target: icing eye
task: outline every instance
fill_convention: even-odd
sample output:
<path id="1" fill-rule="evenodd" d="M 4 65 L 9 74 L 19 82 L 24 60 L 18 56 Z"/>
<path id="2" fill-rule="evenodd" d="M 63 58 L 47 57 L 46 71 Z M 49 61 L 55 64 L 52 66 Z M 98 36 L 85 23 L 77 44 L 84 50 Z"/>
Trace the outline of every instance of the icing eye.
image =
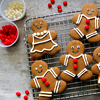
<path id="1" fill-rule="evenodd" d="M 87 8 L 87 11 L 89 11 L 89 8 Z"/>
<path id="2" fill-rule="evenodd" d="M 42 25 L 43 23 L 43 21 L 39 23 Z"/>
<path id="3" fill-rule="evenodd" d="M 74 49 L 74 46 L 73 46 L 70 48 Z"/>
<path id="4" fill-rule="evenodd" d="M 39 65 L 40 68 L 42 68 L 42 65 Z"/>
<path id="5" fill-rule="evenodd" d="M 96 55 L 100 56 L 100 53 L 99 53 Z"/>
<path id="6" fill-rule="evenodd" d="M 78 44 L 77 49 L 80 49 L 80 46 Z"/>
<path id="7" fill-rule="evenodd" d="M 38 69 L 39 68 L 35 68 L 36 72 Z"/>
<path id="8" fill-rule="evenodd" d="M 34 26 L 37 26 L 37 24 L 34 24 Z"/>
<path id="9" fill-rule="evenodd" d="M 94 9 L 92 9 L 92 12 L 94 12 Z"/>

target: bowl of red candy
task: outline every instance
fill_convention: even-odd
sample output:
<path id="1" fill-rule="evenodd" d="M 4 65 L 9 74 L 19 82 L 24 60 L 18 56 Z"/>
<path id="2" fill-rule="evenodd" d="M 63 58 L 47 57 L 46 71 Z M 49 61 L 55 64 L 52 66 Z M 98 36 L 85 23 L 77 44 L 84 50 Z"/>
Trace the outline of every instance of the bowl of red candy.
<path id="1" fill-rule="evenodd" d="M 9 47 L 16 43 L 16 42 L 18 39 L 19 35 L 19 31 L 17 26 L 15 26 L 17 25 L 12 22 L 7 21 L 3 21 L 1 22 L 0 23 L 0 46 L 3 47 Z"/>

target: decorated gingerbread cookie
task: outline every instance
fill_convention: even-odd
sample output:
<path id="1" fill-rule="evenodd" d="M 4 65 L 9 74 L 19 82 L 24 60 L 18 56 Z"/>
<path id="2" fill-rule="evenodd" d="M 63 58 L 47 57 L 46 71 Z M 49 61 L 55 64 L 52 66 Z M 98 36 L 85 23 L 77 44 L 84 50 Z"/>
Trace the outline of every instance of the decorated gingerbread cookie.
<path id="1" fill-rule="evenodd" d="M 87 70 L 86 66 L 90 64 L 90 62 L 91 64 L 93 60 L 91 56 L 87 54 L 83 54 L 85 49 L 84 44 L 81 42 L 77 40 L 72 40 L 74 41 L 69 42 L 66 49 L 68 54 L 66 55 L 62 55 L 59 60 L 61 64 L 67 67 L 66 70 L 64 70 L 61 74 L 61 78 L 66 81 L 72 81 L 77 74 L 77 76 L 78 78 L 83 81 L 87 80 L 91 78 L 93 74 L 92 73 L 90 70 Z"/>
<path id="2" fill-rule="evenodd" d="M 75 39 L 79 40 L 85 36 L 85 37 L 88 41 L 94 43 L 92 42 L 96 42 L 100 41 L 100 36 L 97 32 L 96 30 L 100 28 L 100 19 L 98 18 L 97 17 L 99 13 L 99 11 L 97 7 L 93 4 L 88 4 L 84 5 L 81 11 L 82 14 L 74 14 L 72 18 L 73 23 L 78 25 L 78 27 L 71 30 L 70 33 L 71 37 Z"/>
<path id="3" fill-rule="evenodd" d="M 53 55 L 59 51 L 61 50 L 58 44 L 54 41 L 53 40 L 57 38 L 57 34 L 56 31 L 52 30 L 48 30 L 48 25 L 46 21 L 43 19 L 39 18 L 37 19 L 36 19 L 32 22 L 31 27 L 34 33 L 28 36 L 27 38 L 27 42 L 30 44 L 32 44 L 32 47 L 30 51 L 30 55 L 37 58 L 41 57 L 45 54 L 48 54 Z"/>
<path id="4" fill-rule="evenodd" d="M 35 61 L 32 65 L 31 68 L 32 74 L 36 77 L 32 79 L 30 83 L 31 87 L 34 88 L 40 88 L 41 90 L 39 94 L 39 99 L 42 100 L 50 100 L 52 97 L 52 92 L 56 93 L 60 93 L 63 92 L 66 87 L 66 82 L 62 81 L 63 80 L 59 81 L 56 79 L 60 73 L 60 72 L 59 68 L 55 67 L 48 69 L 48 67 L 47 63 L 41 60 L 37 60 L 39 61 Z"/>
<path id="5" fill-rule="evenodd" d="M 95 49 L 93 53 L 93 57 L 94 59 L 97 63 L 98 64 L 94 64 L 91 69 L 91 70 L 94 74 L 98 75 L 98 77 L 97 84 L 98 82 L 98 87 L 100 87 L 100 47 L 99 47 Z"/>

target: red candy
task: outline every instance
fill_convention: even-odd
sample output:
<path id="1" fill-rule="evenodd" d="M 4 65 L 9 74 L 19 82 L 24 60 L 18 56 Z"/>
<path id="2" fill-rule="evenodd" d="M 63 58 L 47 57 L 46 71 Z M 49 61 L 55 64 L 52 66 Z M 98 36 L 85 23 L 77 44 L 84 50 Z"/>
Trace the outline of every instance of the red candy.
<path id="1" fill-rule="evenodd" d="M 10 45 L 16 40 L 17 36 L 17 30 L 15 26 L 9 25 L 4 25 L 6 26 L 2 26 L 2 30 L 0 30 L 0 36 L 1 42 L 5 45 Z"/>
<path id="2" fill-rule="evenodd" d="M 46 78 L 44 77 L 42 77 L 42 81 L 45 82 L 46 80 Z"/>
<path id="3" fill-rule="evenodd" d="M 53 5 L 55 2 L 55 0 L 50 0 Z"/>
<path id="4" fill-rule="evenodd" d="M 77 64 L 74 64 L 73 67 L 75 69 L 78 67 Z"/>
<path id="5" fill-rule="evenodd" d="M 90 21 L 90 19 L 86 19 L 86 20 L 87 25 Z"/>
<path id="6" fill-rule="evenodd" d="M 60 9 L 61 7 L 61 5 L 58 5 L 57 8 Z"/>
<path id="7" fill-rule="evenodd" d="M 58 8 L 58 12 L 62 12 L 62 11 L 61 7 L 59 10 Z"/>
<path id="8" fill-rule="evenodd" d="M 34 61 L 35 61 L 35 58 L 32 58 L 29 60 Z"/>
<path id="9" fill-rule="evenodd" d="M 75 63 L 77 63 L 77 58 L 74 58 L 73 61 Z"/>
<path id="10" fill-rule="evenodd" d="M 49 84 L 48 80 L 47 82 L 46 80 L 45 85 L 48 86 Z"/>
<path id="11" fill-rule="evenodd" d="M 16 95 L 19 96 L 22 94 L 20 92 L 16 92 Z"/>
<path id="12" fill-rule="evenodd" d="M 89 25 L 85 25 L 85 27 L 84 25 L 85 29 L 89 29 Z"/>
<path id="13" fill-rule="evenodd" d="M 51 3 L 48 3 L 48 6 L 49 8 L 53 6 L 52 5 Z"/>
<path id="14" fill-rule="evenodd" d="M 27 94 L 29 94 L 29 91 L 27 90 L 25 90 L 25 94 L 29 95 Z"/>
<path id="15" fill-rule="evenodd" d="M 23 98 L 26 100 L 28 99 L 28 96 L 26 94 Z"/>
<path id="16" fill-rule="evenodd" d="M 67 5 L 67 1 L 64 1 L 63 4 L 64 5 L 66 6 Z"/>

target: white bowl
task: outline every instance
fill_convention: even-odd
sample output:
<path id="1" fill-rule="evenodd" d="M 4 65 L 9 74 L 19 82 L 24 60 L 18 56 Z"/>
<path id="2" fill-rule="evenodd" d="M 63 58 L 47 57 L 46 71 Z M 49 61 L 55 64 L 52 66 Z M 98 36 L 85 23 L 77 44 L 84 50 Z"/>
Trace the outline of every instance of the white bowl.
<path id="1" fill-rule="evenodd" d="M 25 16 L 25 12 L 26 8 L 24 0 L 2 0 L 1 3 L 0 8 L 1 16 L 5 19 L 9 21 L 16 21 L 21 19 Z M 9 3 L 14 2 L 12 1 L 17 1 L 21 2 L 24 6 L 24 11 L 22 15 L 16 19 L 12 20 L 7 17 L 4 12 L 4 11 L 8 9 L 9 5 Z"/>
<path id="2" fill-rule="evenodd" d="M 12 22 L 8 21 L 1 21 L 0 24 L 0 29 L 2 29 L 2 26 L 8 25 L 12 25 L 16 27 L 17 31 L 18 35 L 17 33 L 17 38 L 16 39 L 12 44 L 8 45 L 4 45 L 1 41 L 1 38 L 0 41 L 0 46 L 3 47 L 9 47 L 15 44 L 17 41 L 19 37 L 19 30 L 17 26 L 15 26 L 17 25 Z"/>

